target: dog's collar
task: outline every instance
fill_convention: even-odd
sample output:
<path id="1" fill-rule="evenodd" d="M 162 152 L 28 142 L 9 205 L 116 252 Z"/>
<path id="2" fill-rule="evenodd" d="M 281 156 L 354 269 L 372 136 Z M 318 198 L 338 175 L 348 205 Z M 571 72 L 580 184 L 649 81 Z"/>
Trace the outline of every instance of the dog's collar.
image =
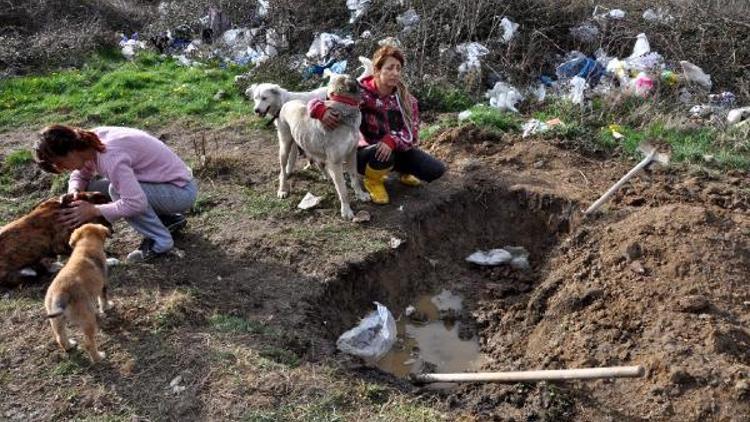
<path id="1" fill-rule="evenodd" d="M 352 106 L 357 106 L 359 105 L 359 101 L 353 98 L 346 96 L 334 94 L 330 94 L 332 95 L 329 95 L 330 100 L 337 102 L 338 102 Z"/>

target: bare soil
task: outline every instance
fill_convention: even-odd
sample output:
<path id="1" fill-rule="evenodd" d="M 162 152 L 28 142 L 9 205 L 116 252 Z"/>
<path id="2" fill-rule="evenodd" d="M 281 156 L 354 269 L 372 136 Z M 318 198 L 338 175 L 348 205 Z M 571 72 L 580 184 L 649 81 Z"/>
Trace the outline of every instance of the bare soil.
<path id="1" fill-rule="evenodd" d="M 198 169 L 201 194 L 186 231 L 175 242 L 184 255 L 147 264 L 115 266 L 110 281 L 116 309 L 100 322 L 106 363 L 92 367 L 78 351 L 68 355 L 55 348 L 41 305 L 49 277 L 0 293 L 0 419 L 43 420 L 100 417 L 135 420 L 280 420 L 284 419 L 475 420 L 747 420 L 750 416 L 750 197 L 747 174 L 678 167 L 648 171 L 621 190 L 597 215 L 583 220 L 580 212 L 634 163 L 588 156 L 547 141 L 532 141 L 470 129 L 450 129 L 423 147 L 450 164 L 445 178 L 421 188 L 408 188 L 390 180 L 391 205 L 354 204 L 374 216 L 368 224 L 341 221 L 332 184 L 313 171 L 301 171 L 292 178 L 292 198 L 275 199 L 278 168 L 274 132 L 237 126 L 216 131 L 171 127 L 153 131 Z M 519 370 L 642 364 L 647 370 L 645 378 L 552 384 L 464 385 L 446 391 L 417 387 L 336 352 L 334 339 L 372 309 L 371 301 L 381 301 L 398 315 L 418 294 L 446 287 L 462 294 L 470 311 L 465 316 L 480 337 L 482 351 L 489 357 L 485 370 Z M 474 267 L 463 260 L 470 252 L 516 244 L 530 250 L 531 271 Z M 122 259 L 140 240 L 125 224 L 117 224 L 115 237 L 107 246 L 108 255 Z M 19 146 L 29 146 L 30 132 L 0 134 L 0 156 Z M 308 212 L 294 209 L 306 191 L 326 195 L 322 207 Z M 195 142 L 205 145 L 207 164 L 200 169 Z M 179 374 L 185 390 L 177 393 L 169 384 Z M 396 249 L 388 245 L 392 236 L 406 241 Z"/>

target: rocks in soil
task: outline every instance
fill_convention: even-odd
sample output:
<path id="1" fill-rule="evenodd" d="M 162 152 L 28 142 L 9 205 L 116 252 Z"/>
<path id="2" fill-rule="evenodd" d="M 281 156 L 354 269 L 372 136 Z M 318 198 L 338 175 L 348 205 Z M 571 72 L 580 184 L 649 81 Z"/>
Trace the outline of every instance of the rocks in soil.
<path id="1" fill-rule="evenodd" d="M 700 313 L 709 309 L 710 303 L 706 297 L 701 295 L 689 295 L 678 300 L 674 305 L 674 309 L 679 312 L 688 313 Z"/>

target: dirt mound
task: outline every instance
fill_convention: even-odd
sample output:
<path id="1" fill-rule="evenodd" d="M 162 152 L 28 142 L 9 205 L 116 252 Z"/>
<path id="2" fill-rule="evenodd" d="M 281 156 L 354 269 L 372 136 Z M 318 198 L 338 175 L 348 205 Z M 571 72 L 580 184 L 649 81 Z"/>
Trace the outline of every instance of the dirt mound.
<path id="1" fill-rule="evenodd" d="M 527 301 L 510 300 L 498 294 L 481 304 L 477 319 L 486 326 L 486 348 L 495 359 L 494 368 L 515 366 L 522 362 L 529 367 L 556 368 L 627 365 L 637 362 L 647 366 L 648 374 L 644 381 L 607 382 L 601 381 L 591 384 L 589 403 L 600 403 L 595 407 L 584 406 L 589 417 L 623 414 L 640 418 L 652 417 L 697 420 L 712 417 L 726 418 L 750 412 L 746 399 L 750 360 L 747 348 L 749 337 L 746 329 L 750 289 L 743 283 L 750 270 L 749 246 L 750 218 L 708 207 L 671 204 L 646 209 L 618 218 L 612 218 L 579 229 L 561 245 L 558 256 L 549 263 L 550 272 L 533 291 Z"/>

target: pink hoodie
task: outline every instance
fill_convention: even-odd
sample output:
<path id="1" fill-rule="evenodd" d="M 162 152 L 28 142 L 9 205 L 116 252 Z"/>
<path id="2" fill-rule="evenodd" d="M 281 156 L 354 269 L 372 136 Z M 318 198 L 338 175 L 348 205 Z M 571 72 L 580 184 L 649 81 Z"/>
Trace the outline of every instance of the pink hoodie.
<path id="1" fill-rule="evenodd" d="M 73 171 L 70 176 L 68 191 L 85 190 L 92 178 L 97 174 L 109 180 L 113 188 L 121 198 L 111 203 L 97 206 L 101 213 L 108 221 L 112 222 L 118 219 L 143 213 L 148 205 L 146 196 L 138 182 L 159 183 L 170 183 L 180 187 L 187 185 L 192 179 L 191 171 L 181 159 L 168 147 L 158 139 L 141 130 L 122 127 L 97 127 L 92 130 L 104 144 L 106 151 L 98 153 L 95 160 L 87 162 L 82 169 Z"/>

